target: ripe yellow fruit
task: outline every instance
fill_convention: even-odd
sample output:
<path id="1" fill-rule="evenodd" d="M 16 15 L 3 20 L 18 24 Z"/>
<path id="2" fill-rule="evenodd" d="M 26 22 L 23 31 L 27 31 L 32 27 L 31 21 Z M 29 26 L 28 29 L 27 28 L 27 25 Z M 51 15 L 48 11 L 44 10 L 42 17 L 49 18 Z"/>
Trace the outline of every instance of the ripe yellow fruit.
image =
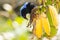
<path id="1" fill-rule="evenodd" d="M 42 26 L 45 32 L 49 37 L 50 35 L 50 26 L 47 16 L 46 18 L 46 14 L 42 13 L 41 16 L 42 22 Z"/>
<path id="2" fill-rule="evenodd" d="M 49 8 L 49 12 L 51 16 L 53 24 L 57 30 L 57 27 L 56 27 L 58 24 L 58 20 L 57 19 L 58 13 L 55 7 L 50 5 L 48 6 Z"/>
<path id="3" fill-rule="evenodd" d="M 35 35 L 39 38 L 41 38 L 43 33 L 42 29 L 42 25 L 40 17 L 38 17 L 36 21 L 34 26 L 33 33 Z"/>

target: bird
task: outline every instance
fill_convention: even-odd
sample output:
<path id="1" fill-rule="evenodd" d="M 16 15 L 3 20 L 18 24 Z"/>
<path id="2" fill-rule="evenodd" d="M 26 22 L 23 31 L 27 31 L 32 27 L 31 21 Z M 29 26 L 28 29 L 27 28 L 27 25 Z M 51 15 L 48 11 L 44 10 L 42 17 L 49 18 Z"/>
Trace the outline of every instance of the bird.
<path id="1" fill-rule="evenodd" d="M 25 2 L 21 8 L 20 9 L 20 16 L 24 18 L 25 19 L 27 19 L 26 14 L 31 14 L 31 10 L 36 6 L 32 3 L 30 2 Z"/>

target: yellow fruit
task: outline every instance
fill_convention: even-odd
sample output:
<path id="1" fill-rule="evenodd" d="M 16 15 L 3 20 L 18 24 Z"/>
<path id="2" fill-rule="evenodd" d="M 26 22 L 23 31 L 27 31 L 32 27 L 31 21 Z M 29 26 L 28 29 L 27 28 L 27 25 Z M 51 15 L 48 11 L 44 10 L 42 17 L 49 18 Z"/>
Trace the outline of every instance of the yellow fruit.
<path id="1" fill-rule="evenodd" d="M 41 38 L 43 30 L 42 32 L 42 24 L 39 16 L 36 21 L 34 26 L 33 33 L 34 34 L 39 38 Z"/>
<path id="2" fill-rule="evenodd" d="M 50 26 L 47 16 L 46 18 L 46 14 L 42 13 L 41 16 L 42 21 L 42 25 L 44 30 L 47 35 L 50 35 Z"/>
<path id="3" fill-rule="evenodd" d="M 55 7 L 50 5 L 47 7 L 49 7 L 49 11 L 52 19 L 53 24 L 57 30 L 57 27 L 56 27 L 58 24 L 58 20 L 57 19 L 58 13 Z"/>

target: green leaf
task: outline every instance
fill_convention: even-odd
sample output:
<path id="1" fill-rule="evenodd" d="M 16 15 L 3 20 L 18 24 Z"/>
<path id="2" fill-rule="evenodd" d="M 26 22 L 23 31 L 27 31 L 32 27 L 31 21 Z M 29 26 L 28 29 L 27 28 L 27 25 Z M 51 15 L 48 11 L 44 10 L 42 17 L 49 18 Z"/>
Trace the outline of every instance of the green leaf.
<path id="1" fill-rule="evenodd" d="M 53 26 L 53 24 L 51 16 L 48 9 L 47 10 L 46 14 L 50 24 L 50 26 Z"/>
<path id="2" fill-rule="evenodd" d="M 51 28 L 51 35 L 50 36 L 52 37 L 56 35 L 57 31 L 57 30 L 53 25 Z"/>

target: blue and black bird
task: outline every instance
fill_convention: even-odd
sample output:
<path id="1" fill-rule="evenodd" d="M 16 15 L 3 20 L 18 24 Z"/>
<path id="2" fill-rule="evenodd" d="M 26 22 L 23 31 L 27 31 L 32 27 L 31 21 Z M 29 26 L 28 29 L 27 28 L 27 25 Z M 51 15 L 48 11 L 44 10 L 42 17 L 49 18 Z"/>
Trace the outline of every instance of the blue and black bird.
<path id="1" fill-rule="evenodd" d="M 24 3 L 24 4 L 20 9 L 20 16 L 21 16 L 26 19 L 27 19 L 26 16 L 27 12 L 28 13 L 30 14 L 32 9 L 36 6 L 30 2 L 28 2 Z"/>

